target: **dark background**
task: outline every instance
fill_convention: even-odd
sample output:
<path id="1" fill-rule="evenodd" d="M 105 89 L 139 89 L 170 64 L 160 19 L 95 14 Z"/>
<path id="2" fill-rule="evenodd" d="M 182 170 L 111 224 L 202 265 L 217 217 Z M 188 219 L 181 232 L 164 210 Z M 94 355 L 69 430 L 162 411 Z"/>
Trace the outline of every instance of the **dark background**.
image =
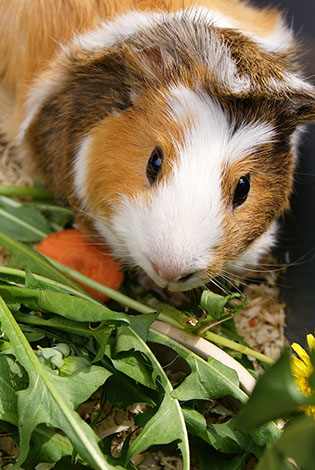
<path id="1" fill-rule="evenodd" d="M 286 335 L 290 342 L 296 341 L 306 345 L 305 334 L 314 333 L 315 327 L 315 125 L 311 125 L 301 140 L 301 144 L 299 153 L 300 159 L 295 178 L 295 191 L 292 197 L 291 212 L 285 219 L 279 245 L 283 253 L 288 252 L 290 263 L 288 269 L 279 283 L 282 287 L 282 295 L 287 305 L 286 309 L 287 315 L 287 328 Z M 293 26 L 299 38 L 303 40 L 305 53 L 304 59 L 306 76 L 310 78 L 311 82 L 315 85 L 315 0 L 253 0 L 254 4 L 261 6 L 265 6 L 269 4 L 277 5 L 286 15 L 287 23 Z"/>

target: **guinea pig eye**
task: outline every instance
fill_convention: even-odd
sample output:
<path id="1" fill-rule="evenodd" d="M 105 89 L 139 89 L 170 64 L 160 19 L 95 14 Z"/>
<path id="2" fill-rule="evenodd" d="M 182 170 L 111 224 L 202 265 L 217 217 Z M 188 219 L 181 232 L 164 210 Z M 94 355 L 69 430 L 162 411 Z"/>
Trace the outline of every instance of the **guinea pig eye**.
<path id="1" fill-rule="evenodd" d="M 162 168 L 163 158 L 163 152 L 161 148 L 159 147 L 155 147 L 151 155 L 147 165 L 146 174 L 150 184 L 153 184 L 156 180 Z"/>
<path id="2" fill-rule="evenodd" d="M 250 176 L 248 175 L 246 176 L 242 176 L 239 180 L 235 189 L 234 195 L 233 198 L 233 208 L 235 208 L 239 206 L 244 203 L 247 198 L 250 188 Z"/>

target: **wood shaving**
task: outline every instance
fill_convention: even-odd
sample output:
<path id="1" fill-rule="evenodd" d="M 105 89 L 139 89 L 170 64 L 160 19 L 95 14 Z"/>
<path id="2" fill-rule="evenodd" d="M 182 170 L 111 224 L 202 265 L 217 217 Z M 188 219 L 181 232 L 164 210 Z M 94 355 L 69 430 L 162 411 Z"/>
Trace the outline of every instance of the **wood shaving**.
<path id="1" fill-rule="evenodd" d="M 7 265 L 11 256 L 9 251 L 4 248 L 0 246 L 0 266 L 3 266 Z"/>
<path id="2" fill-rule="evenodd" d="M 267 273 L 265 281 L 258 284 L 250 283 L 245 287 L 243 292 L 248 298 L 246 307 L 242 309 L 238 316 L 235 319 L 236 328 L 247 344 L 252 348 L 274 359 L 278 358 L 287 343 L 284 333 L 285 323 L 285 304 L 279 300 L 280 294 L 280 290 L 277 286 L 275 277 Z"/>
<path id="3" fill-rule="evenodd" d="M 35 169 L 34 164 L 22 154 L 16 151 L 15 147 L 11 144 L 6 144 L 0 143 L 0 184 L 4 185 L 8 185 L 23 186 L 29 187 L 33 186 L 34 181 Z"/>

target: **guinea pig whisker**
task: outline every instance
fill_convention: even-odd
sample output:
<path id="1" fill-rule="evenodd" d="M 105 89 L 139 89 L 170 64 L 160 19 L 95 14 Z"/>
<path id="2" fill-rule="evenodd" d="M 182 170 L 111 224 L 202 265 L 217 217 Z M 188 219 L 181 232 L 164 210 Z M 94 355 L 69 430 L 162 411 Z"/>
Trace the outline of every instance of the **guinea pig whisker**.
<path id="1" fill-rule="evenodd" d="M 214 280 L 216 279 L 211 279 L 210 282 L 211 283 L 215 286 L 226 295 L 229 295 L 229 292 L 219 283 L 218 279 Z"/>

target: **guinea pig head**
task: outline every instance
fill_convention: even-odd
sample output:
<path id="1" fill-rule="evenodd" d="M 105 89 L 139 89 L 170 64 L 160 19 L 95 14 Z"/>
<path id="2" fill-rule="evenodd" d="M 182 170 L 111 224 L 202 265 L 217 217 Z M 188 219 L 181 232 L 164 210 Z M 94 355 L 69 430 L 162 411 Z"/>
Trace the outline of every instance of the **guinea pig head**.
<path id="1" fill-rule="evenodd" d="M 268 103 L 268 99 L 234 100 L 224 106 L 204 89 L 192 89 L 182 84 L 172 86 L 160 99 L 149 95 L 135 108 L 118 116 L 108 118 L 93 129 L 83 142 L 81 149 L 86 162 L 85 189 L 90 211 L 95 215 L 94 226 L 109 244 L 117 258 L 132 266 L 139 266 L 159 285 L 174 290 L 185 290 L 207 282 L 220 274 L 255 264 L 261 255 L 273 244 L 277 225 L 276 219 L 288 208 L 292 184 L 295 158 L 293 145 L 294 125 L 281 107 L 283 103 Z M 252 109 L 252 117 L 248 107 L 250 102 Z"/>
<path id="2" fill-rule="evenodd" d="M 34 153 L 42 155 L 42 165 L 53 167 L 55 186 L 69 201 L 87 226 L 109 245 L 115 257 L 128 266 L 140 267 L 159 285 L 174 291 L 185 290 L 205 284 L 215 277 L 257 263 L 259 258 L 274 242 L 278 217 L 289 207 L 296 157 L 297 138 L 302 126 L 315 117 L 315 90 L 288 68 L 286 56 L 268 52 L 240 33 L 195 26 L 189 32 L 193 37 L 188 40 L 185 33 L 179 41 L 175 28 L 165 24 L 164 29 L 139 38 L 125 41 L 115 49 L 115 64 L 110 51 L 73 51 L 63 63 L 60 83 L 34 115 L 25 135 Z M 55 152 L 62 154 L 57 170 L 50 155 L 53 147 L 45 144 L 45 136 L 52 127 L 60 133 L 54 136 Z M 62 185 L 57 177 L 61 167 L 66 175 Z M 85 94 L 87 102 L 86 107 L 77 105 Z M 79 82 L 86 63 L 85 81 Z M 86 85 L 88 79 L 94 86 L 94 91 Z M 75 56 L 78 64 L 74 67 L 71 62 Z M 46 124 L 46 131 L 39 130 Z"/>

